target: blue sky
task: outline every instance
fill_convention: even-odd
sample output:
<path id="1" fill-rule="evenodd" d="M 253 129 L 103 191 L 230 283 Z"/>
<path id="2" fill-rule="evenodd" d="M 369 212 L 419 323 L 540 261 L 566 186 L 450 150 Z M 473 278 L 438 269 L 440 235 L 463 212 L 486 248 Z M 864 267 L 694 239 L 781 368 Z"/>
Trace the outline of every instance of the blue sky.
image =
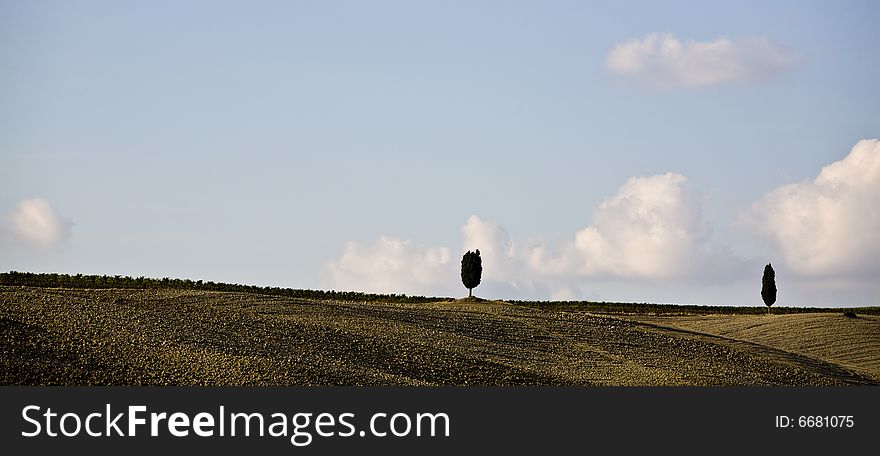
<path id="1" fill-rule="evenodd" d="M 880 7 L 871 2 L 2 2 L 0 8 L 0 269 L 181 277 L 302 288 L 352 289 L 437 295 L 463 295 L 457 269 L 463 248 L 481 248 L 488 267 L 479 295 L 507 298 L 577 298 L 760 306 L 760 273 L 768 260 L 778 269 L 779 305 L 878 305 L 880 149 L 871 139 L 880 137 Z M 837 162 L 835 177 L 822 180 L 822 168 Z"/>

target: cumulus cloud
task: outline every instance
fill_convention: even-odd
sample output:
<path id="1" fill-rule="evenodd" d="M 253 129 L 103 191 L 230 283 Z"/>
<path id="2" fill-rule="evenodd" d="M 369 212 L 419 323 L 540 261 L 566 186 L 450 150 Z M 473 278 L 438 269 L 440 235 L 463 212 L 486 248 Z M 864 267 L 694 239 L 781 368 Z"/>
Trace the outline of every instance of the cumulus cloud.
<path id="1" fill-rule="evenodd" d="M 570 287 L 550 281 L 537 282 L 531 276 L 522 257 L 522 251 L 510 237 L 504 227 L 495 221 L 483 219 L 476 215 L 471 215 L 461 229 L 462 253 L 469 250 L 480 250 L 483 269 L 483 275 L 480 287 L 481 293 L 492 295 L 534 297 L 546 297 L 548 293 L 555 293 L 563 288 L 570 292 Z"/>
<path id="2" fill-rule="evenodd" d="M 575 234 L 573 242 L 559 254 L 553 255 L 541 242 L 531 246 L 525 256 L 532 271 L 545 276 L 605 277 L 661 279 L 714 275 L 728 275 L 742 263 L 726 250 L 708 248 L 707 241 L 710 230 L 702 218 L 699 200 L 687 187 L 685 177 L 675 173 L 629 178 L 616 194 L 604 200 L 594 212 L 591 224 Z"/>
<path id="3" fill-rule="evenodd" d="M 755 231 L 769 238 L 779 250 L 790 270 L 802 275 L 838 277 L 866 274 L 874 278 L 880 270 L 880 179 L 880 142 L 876 138 L 858 141 L 845 158 L 824 167 L 813 181 L 790 184 L 777 188 L 766 195 L 743 215 L 743 221 Z"/>
<path id="4" fill-rule="evenodd" d="M 8 216 L 8 229 L 13 238 L 38 247 L 53 247 L 69 239 L 72 226 L 71 222 L 59 216 L 46 200 L 39 198 L 24 199 L 19 203 L 15 211 Z"/>
<path id="5" fill-rule="evenodd" d="M 510 275 L 515 265 L 515 252 L 514 247 L 506 230 L 496 222 L 482 219 L 476 215 L 472 215 L 461 228 L 462 246 L 462 252 L 479 249 L 484 271 L 483 278 L 490 280 L 510 281 L 514 278 Z"/>
<path id="6" fill-rule="evenodd" d="M 739 277 L 746 263 L 724 249 L 709 246 L 710 228 L 703 222 L 699 197 L 686 186 L 687 179 L 678 173 L 629 178 L 613 196 L 606 199 L 594 211 L 591 224 L 574 234 L 572 241 L 556 250 L 537 240 L 516 244 L 499 223 L 472 214 L 460 229 L 462 251 L 480 249 L 483 265 L 483 280 L 479 288 L 490 295 L 566 299 L 575 299 L 581 295 L 583 281 L 597 279 L 710 279 L 715 282 Z M 443 247 L 428 248 L 386 236 L 369 248 L 349 241 L 341 258 L 325 264 L 325 271 L 334 287 L 344 289 L 415 294 L 455 294 L 462 287 L 458 281 L 458 257 L 450 258 L 450 249 Z"/>
<path id="7" fill-rule="evenodd" d="M 451 274 L 449 249 L 445 247 L 426 247 L 407 241 L 388 236 L 382 236 L 373 246 L 363 246 L 353 242 L 347 242 L 341 258 L 325 263 L 324 268 L 332 288 L 380 293 L 397 293 L 435 295 L 443 293 L 437 287 Z"/>
<path id="8" fill-rule="evenodd" d="M 374 245 L 366 247 L 353 242 L 348 242 L 341 257 L 324 264 L 324 273 L 333 288 L 388 293 L 425 294 L 430 295 L 453 294 L 460 290 L 459 275 L 459 257 L 452 258 L 451 251 L 448 247 L 426 247 L 410 241 L 404 241 L 388 236 L 382 236 Z M 496 222 L 472 215 L 460 229 L 462 251 L 480 249 L 483 264 L 482 289 L 491 288 L 495 290 L 516 288 L 516 262 L 513 244 L 505 229 Z"/>
<path id="9" fill-rule="evenodd" d="M 769 79 L 791 68 L 795 59 L 786 49 L 763 38 L 744 38 L 734 41 L 724 38 L 708 41 L 681 40 L 670 34 L 651 33 L 640 39 L 634 39 L 616 45 L 606 57 L 605 66 L 611 72 L 637 79 L 657 87 L 702 87 L 730 83 L 759 81 Z"/>

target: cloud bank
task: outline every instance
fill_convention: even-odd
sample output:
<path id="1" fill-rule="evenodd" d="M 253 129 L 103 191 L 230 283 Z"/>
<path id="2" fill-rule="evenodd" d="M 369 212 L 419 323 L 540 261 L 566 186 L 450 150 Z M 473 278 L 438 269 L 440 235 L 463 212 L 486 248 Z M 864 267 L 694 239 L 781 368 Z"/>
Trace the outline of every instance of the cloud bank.
<path id="1" fill-rule="evenodd" d="M 880 184 L 880 140 L 866 139 L 858 142 L 844 159 L 823 167 L 816 178 L 811 181 L 786 185 L 771 191 L 745 213 L 743 219 L 754 231 L 770 239 L 778 249 L 789 268 L 796 273 L 808 276 L 842 277 L 865 276 L 875 280 L 880 272 Z"/>
<path id="2" fill-rule="evenodd" d="M 707 244 L 711 228 L 703 221 L 699 199 L 686 185 L 687 178 L 675 172 L 657 175 L 629 178 L 618 190 L 616 194 L 604 200 L 594 212 L 591 224 L 575 234 L 573 242 L 559 255 L 551 256 L 543 245 L 535 245 L 529 250 L 527 259 L 531 270 L 538 274 L 546 276 L 666 279 L 728 275 L 741 265 L 741 261 L 725 250 L 712 249 Z"/>
<path id="3" fill-rule="evenodd" d="M 539 241 L 515 243 L 501 224 L 472 215 L 460 229 L 462 252 L 480 248 L 484 271 L 481 289 L 492 294 L 562 298 L 569 299 L 579 297 L 581 282 L 590 279 L 675 279 L 710 278 L 714 281 L 725 280 L 737 274 L 744 263 L 725 250 L 709 248 L 708 243 L 710 229 L 703 220 L 699 199 L 686 185 L 686 178 L 679 174 L 668 173 L 651 176 L 630 178 L 595 210 L 591 224 L 573 235 L 572 241 L 556 250 Z M 455 294 L 458 289 L 458 257 L 450 258 L 450 249 L 443 247 L 427 248 L 383 235 L 373 247 L 363 247 L 349 241 L 341 258 L 325 264 L 325 272 L 334 288 L 417 294 Z"/>
<path id="4" fill-rule="evenodd" d="M 472 215 L 460 229 L 462 240 L 462 252 L 479 249 L 484 270 L 483 279 L 490 280 L 508 281 L 513 279 L 512 274 L 516 261 L 516 253 L 513 245 L 506 230 L 496 222 L 482 219 L 476 215 Z"/>
<path id="5" fill-rule="evenodd" d="M 653 86 L 665 88 L 682 87 L 704 87 L 730 83 L 750 82 L 768 80 L 790 69 L 794 64 L 794 58 L 786 49 L 763 38 L 744 38 L 734 41 L 724 38 L 708 41 L 680 40 L 671 34 L 651 33 L 640 39 L 634 39 L 616 45 L 606 57 L 605 68 L 611 72 L 638 80 Z"/>
<path id="6" fill-rule="evenodd" d="M 33 198 L 20 201 L 15 211 L 8 216 L 8 230 L 14 239 L 34 246 L 46 248 L 55 246 L 69 239 L 71 233 L 72 223 L 68 220 L 61 218 L 46 200 L 39 198 Z"/>
<path id="7" fill-rule="evenodd" d="M 353 242 L 347 242 L 341 258 L 325 263 L 324 271 L 332 287 L 342 290 L 350 290 L 380 293 L 395 293 L 437 295 L 436 286 L 450 271 L 450 253 L 447 247 L 426 247 L 407 241 L 388 236 L 382 236 L 374 245 L 365 247 Z"/>
<path id="8" fill-rule="evenodd" d="M 632 177 L 594 209 L 589 225 L 573 233 L 570 241 L 554 248 L 539 240 L 515 243 L 501 224 L 472 214 L 460 229 L 462 252 L 479 248 L 484 261 L 483 292 L 499 296 L 580 298 L 583 285 L 597 280 L 648 281 L 655 283 L 731 283 L 761 269 L 754 260 L 744 260 L 725 248 L 711 244 L 711 228 L 703 218 L 699 196 L 688 187 L 685 175 L 670 173 Z M 880 268 L 880 142 L 876 139 L 860 140 L 843 159 L 823 167 L 814 180 L 785 185 L 771 191 L 739 216 L 748 228 L 771 241 L 788 272 L 810 279 L 832 279 L 839 283 L 875 283 Z M 325 271 L 336 288 L 384 292 L 437 295 L 454 295 L 461 290 L 458 280 L 458 259 L 448 247 L 427 247 L 383 235 L 371 248 L 348 242 L 340 259 L 325 263 Z M 23 203 L 17 226 L 35 240 L 53 239 L 57 218 L 45 203 Z"/>

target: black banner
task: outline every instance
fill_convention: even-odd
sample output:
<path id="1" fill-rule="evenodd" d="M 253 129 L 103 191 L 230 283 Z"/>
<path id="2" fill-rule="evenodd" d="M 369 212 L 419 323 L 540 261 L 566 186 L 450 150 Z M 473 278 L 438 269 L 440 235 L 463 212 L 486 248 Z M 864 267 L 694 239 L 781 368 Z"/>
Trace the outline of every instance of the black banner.
<path id="1" fill-rule="evenodd" d="M 1 387 L 0 429 L 3 447 L 16 449 L 13 454 L 46 454 L 56 451 L 75 454 L 154 454 L 159 451 L 235 454 L 242 452 L 332 454 L 355 451 L 371 454 L 445 454 L 489 451 L 493 454 L 544 454 L 548 451 L 588 453 L 597 450 L 625 453 L 660 450 L 692 453 L 794 451 L 843 451 L 874 448 L 880 425 L 880 389 L 873 387 L 815 388 L 759 387 L 542 388 L 386 388 L 362 387 L 283 388 L 39 387 Z"/>

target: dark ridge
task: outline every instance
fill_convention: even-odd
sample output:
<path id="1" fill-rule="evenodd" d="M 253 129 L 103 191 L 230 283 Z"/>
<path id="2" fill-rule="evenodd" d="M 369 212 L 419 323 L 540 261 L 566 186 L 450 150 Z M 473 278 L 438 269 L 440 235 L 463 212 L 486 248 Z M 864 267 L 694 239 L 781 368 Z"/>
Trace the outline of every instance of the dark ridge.
<path id="1" fill-rule="evenodd" d="M 298 289 L 222 283 L 210 281 L 183 279 L 96 275 L 16 272 L 12 271 L 7 273 L 0 273 L 0 285 L 58 288 L 105 289 L 111 288 L 128 289 L 181 289 L 251 293 L 314 300 L 332 300 L 356 302 L 423 303 L 452 300 L 448 297 L 413 296 L 402 294 L 381 294 L 347 291 Z M 753 314 L 766 313 L 765 306 L 720 306 L 643 303 L 576 301 L 539 301 L 511 300 L 506 303 L 545 310 L 608 313 L 704 314 Z M 773 314 L 821 313 L 839 313 L 844 310 L 864 315 L 880 315 L 880 306 L 866 307 L 830 308 L 796 307 L 774 307 Z"/>
<path id="2" fill-rule="evenodd" d="M 328 300 L 374 302 L 412 303 L 433 302 L 450 299 L 445 297 L 410 296 L 402 294 L 377 294 L 348 291 L 295 289 L 275 287 L 221 283 L 210 281 L 182 279 L 119 276 L 43 273 L 33 273 L 12 271 L 7 273 L 0 273 L 0 285 L 59 288 L 104 289 L 112 288 L 127 289 L 179 289 L 252 293 L 315 300 Z"/>
<path id="3" fill-rule="evenodd" d="M 716 306 L 691 304 L 687 305 L 675 304 L 640 303 L 572 301 L 508 301 L 509 303 L 538 309 L 557 311 L 575 311 L 605 313 L 662 314 L 666 315 L 685 314 L 767 314 L 766 308 L 761 301 L 754 306 Z M 842 311 L 861 314 L 880 315 L 880 307 L 876 306 L 869 307 L 824 308 L 812 307 L 773 307 L 773 314 L 826 313 L 838 313 Z"/>

